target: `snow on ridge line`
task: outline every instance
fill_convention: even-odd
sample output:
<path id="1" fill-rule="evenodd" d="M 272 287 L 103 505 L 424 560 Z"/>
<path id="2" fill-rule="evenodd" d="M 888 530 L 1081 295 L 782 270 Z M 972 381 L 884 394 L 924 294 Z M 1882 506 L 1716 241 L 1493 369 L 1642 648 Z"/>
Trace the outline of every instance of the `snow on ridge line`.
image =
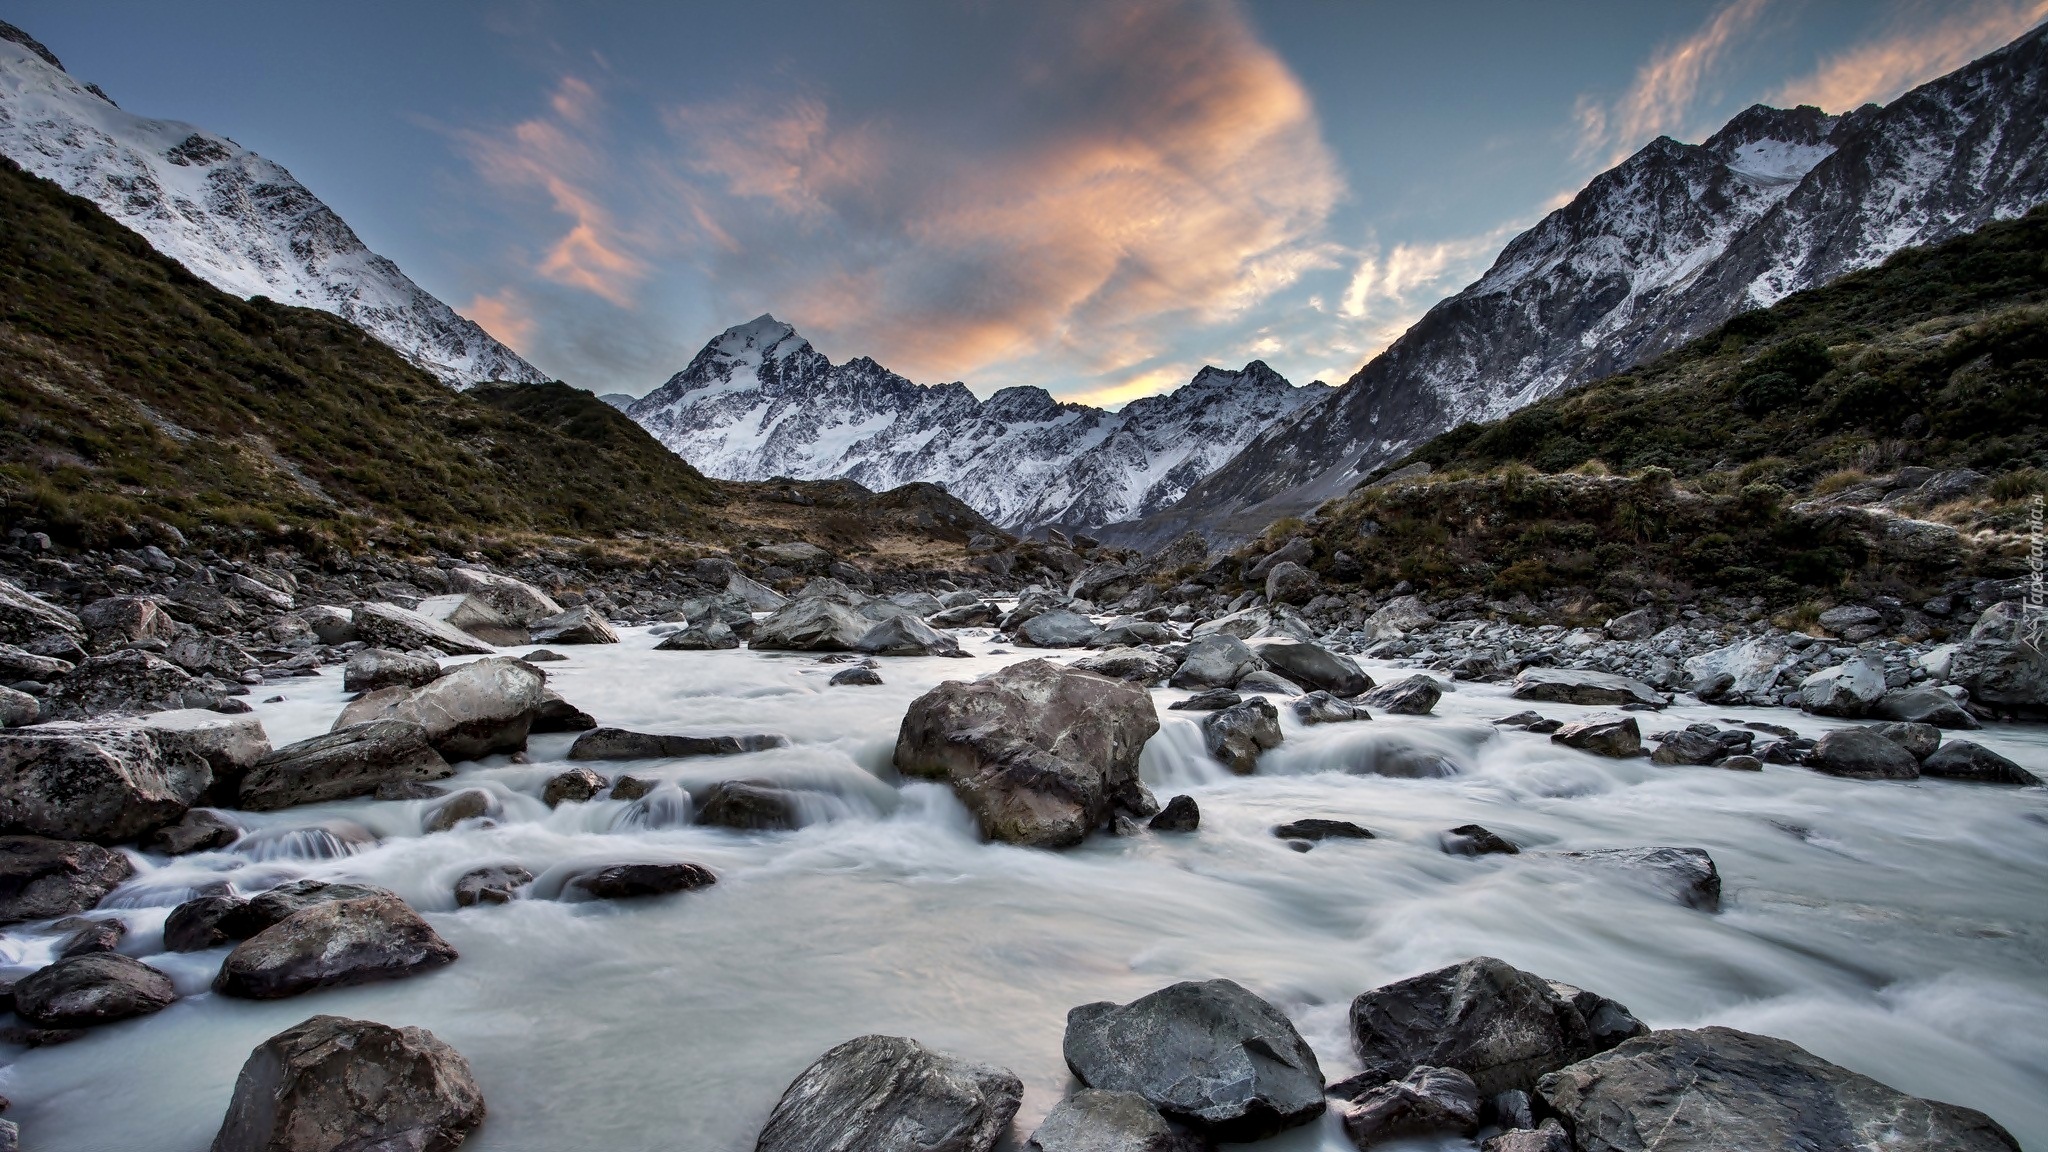
<path id="1" fill-rule="evenodd" d="M 107 215 L 144 237 L 155 249 L 221 290 L 245 297 L 258 295 L 339 315 L 452 387 L 488 381 L 542 382 L 550 378 L 409 279 L 395 263 L 369 250 L 344 221 L 281 166 L 218 135 L 182 122 L 144 118 L 121 109 L 12 37 L 0 39 L 0 151 L 25 169 L 97 204 Z"/>

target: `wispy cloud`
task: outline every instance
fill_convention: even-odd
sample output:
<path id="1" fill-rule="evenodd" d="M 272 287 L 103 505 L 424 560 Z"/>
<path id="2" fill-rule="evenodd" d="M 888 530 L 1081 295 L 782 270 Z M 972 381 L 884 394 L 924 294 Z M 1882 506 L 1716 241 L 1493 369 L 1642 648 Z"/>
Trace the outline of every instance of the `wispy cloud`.
<path id="1" fill-rule="evenodd" d="M 2011 40 L 2048 17 L 2048 0 L 1982 0 L 1936 12 L 1916 6 L 1879 36 L 1825 58 L 1812 73 L 1789 82 L 1772 97 L 1773 102 L 1785 105 L 1812 104 L 1833 112 L 1847 111 L 1870 101 L 1884 102 L 1923 82 L 1946 73 Z"/>
<path id="2" fill-rule="evenodd" d="M 1656 52 L 1639 70 L 1629 90 L 1619 99 L 1608 103 L 1588 97 L 1580 100 L 1577 110 L 1581 156 L 1600 157 L 1612 163 L 1659 135 L 1687 129 L 1704 87 L 1732 48 L 1754 31 L 1771 0 L 1733 0 L 1717 10 L 1695 33 Z"/>
<path id="3" fill-rule="evenodd" d="M 516 349 L 529 345 L 538 327 L 537 322 L 526 302 L 515 289 L 507 287 L 496 293 L 475 295 L 461 312 L 495 338 Z"/>

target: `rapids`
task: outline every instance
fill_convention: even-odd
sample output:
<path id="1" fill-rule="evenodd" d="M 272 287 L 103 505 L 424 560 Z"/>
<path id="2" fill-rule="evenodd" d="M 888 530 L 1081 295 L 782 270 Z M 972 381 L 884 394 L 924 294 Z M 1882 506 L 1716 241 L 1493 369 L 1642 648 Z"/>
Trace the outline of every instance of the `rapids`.
<path id="1" fill-rule="evenodd" d="M 503 809 L 493 826 L 422 835 L 428 802 L 352 801 L 235 817 L 252 830 L 235 848 L 171 860 L 138 856 L 138 875 L 105 902 L 131 924 L 123 950 L 169 972 L 184 997 L 161 1014 L 100 1029 L 75 1043 L 13 1054 L 0 1086 L 35 1152 L 200 1152 L 218 1129 L 237 1072 L 254 1044 L 313 1014 L 330 1013 L 429 1028 L 468 1057 L 490 1112 L 465 1147 L 483 1152 L 738 1152 L 747 1148 L 785 1084 L 826 1048 L 862 1032 L 896 1033 L 1014 1070 L 1027 1086 L 1017 1145 L 1069 1085 L 1059 1048 L 1067 1009 L 1095 999 L 1127 1000 L 1179 979 L 1231 976 L 1288 1010 L 1334 1080 L 1354 1070 L 1344 1026 L 1349 998 L 1379 984 L 1480 953 L 1617 998 L 1655 1028 L 1719 1023 L 1784 1037 L 1903 1090 L 1984 1109 L 2029 1147 L 2048 1148 L 2048 789 L 1840 780 L 1776 765 L 1758 774 L 1602 760 L 1485 721 L 1524 708 L 1497 685 L 1458 684 L 1429 716 L 1304 728 L 1283 708 L 1284 741 L 1250 778 L 1233 777 L 1203 753 L 1197 715 L 1164 709 L 1186 693 L 1155 689 L 1163 728 L 1144 751 L 1143 776 L 1162 800 L 1185 791 L 1201 804 L 1199 833 L 1096 838 L 1064 854 L 985 844 L 945 786 L 897 781 L 889 761 L 908 702 L 934 684 L 1044 653 L 1004 651 L 986 629 L 959 633 L 974 659 L 883 659 L 881 688 L 826 687 L 835 666 L 798 654 L 652 651 L 656 638 L 635 627 L 619 646 L 577 647 L 547 669 L 552 687 L 606 724 L 643 730 L 786 734 L 792 747 L 734 757 L 591 765 L 663 782 L 645 799 L 544 807 L 537 796 L 574 737 L 535 736 L 527 765 L 499 757 L 462 766 L 447 786 L 488 788 Z M 188 894 L 226 879 L 245 892 L 297 877 L 355 879 L 392 888 L 424 913 L 462 958 L 426 976 L 260 1004 L 207 993 L 225 951 L 162 953 L 162 917 Z M 1635 879 L 1534 856 L 1462 858 L 1439 851 L 1439 831 L 1476 821 L 1534 850 L 1677 844 L 1708 848 L 1724 875 L 1724 912 L 1694 912 Z M 746 776 L 805 789 L 805 828 L 750 835 L 691 826 L 688 786 Z M 678 896 L 611 903 L 562 900 L 565 880 L 594 863 L 695 860 L 718 872 L 714 888 Z M 338 668 L 256 691 L 256 711 L 277 746 L 325 731 L 344 703 Z M 518 862 L 537 876 L 528 899 L 458 911 L 451 884 L 471 867 Z M 1647 732 L 1703 719 L 1762 719 L 1816 735 L 1831 723 L 1781 710 L 1682 706 L 1638 717 Z M 1356 820 L 1379 837 L 1294 852 L 1269 827 L 1307 815 Z M 1968 735 L 2038 772 L 2048 766 L 2048 728 L 2007 726 Z M 16 931 L 0 944 L 0 966 L 17 976 L 48 961 L 56 938 Z M 1349 1148 L 1334 1116 L 1261 1145 L 1291 1152 Z M 1454 775 L 1414 778 L 1345 772 L 1441 764 Z M 1592 709 L 1537 705 L 1563 720 Z M 1366 664 L 1382 683 L 1406 671 Z"/>

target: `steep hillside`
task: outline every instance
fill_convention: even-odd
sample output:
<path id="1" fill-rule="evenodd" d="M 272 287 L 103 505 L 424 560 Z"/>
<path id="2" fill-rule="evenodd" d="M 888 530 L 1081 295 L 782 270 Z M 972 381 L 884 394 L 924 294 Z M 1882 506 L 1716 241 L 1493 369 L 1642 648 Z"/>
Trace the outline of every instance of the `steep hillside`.
<path id="1" fill-rule="evenodd" d="M 147 540 L 160 524 L 229 544 L 244 531 L 259 540 L 290 532 L 348 541 L 365 535 L 542 533 L 584 538 L 664 534 L 712 543 L 751 536 L 827 535 L 846 548 L 877 547 L 881 539 L 953 545 L 989 525 L 944 494 L 898 508 L 851 485 L 826 493 L 709 481 L 596 396 L 559 384 L 491 385 L 454 393 L 359 330 L 325 312 L 230 296 L 211 287 L 79 198 L 0 160 L 0 389 L 0 528 L 42 531 L 74 543 Z"/>
<path id="2" fill-rule="evenodd" d="M 1437 306 L 1333 395 L 1267 431 L 1165 513 L 1105 530 L 1106 539 L 1155 545 L 1192 526 L 1240 538 L 1349 489 L 1374 469 L 1461 422 L 1496 418 L 1569 385 L 1618 371 L 1710 331 L 1729 317 L 1878 262 L 1904 247 L 1934 243 L 2025 212 L 2048 196 L 2048 27 L 1886 104 L 1831 118 L 1814 109 L 1751 108 L 1699 146 L 1661 138 L 1595 180 L 1568 204 L 1510 243 L 1484 278 Z"/>
<path id="3" fill-rule="evenodd" d="M 541 382 L 545 375 L 409 279 L 393 262 L 369 250 L 343 220 L 280 166 L 223 137 L 185 123 L 144 118 L 117 107 L 101 92 L 70 77 L 54 54 L 19 29 L 0 22 L 0 154 L 98 204 L 107 213 L 212 286 L 241 297 L 260 296 L 337 314 L 393 348 L 404 358 L 457 388 L 485 381 Z"/>
<path id="4" fill-rule="evenodd" d="M 1020 529 L 1049 524 L 1083 528 L 1165 508 L 1264 428 L 1330 391 L 1320 383 L 1297 388 L 1256 360 L 1237 372 L 1210 367 L 1173 393 L 1136 400 L 1119 412 L 1057 401 L 1041 388 L 1009 388 L 980 401 L 962 383 L 920 386 L 863 356 L 836 366 L 789 325 L 765 314 L 710 341 L 686 369 L 625 410 L 670 448 L 714 476 L 748 481 L 783 476 L 805 479 L 847 478 L 877 489 L 918 481 L 938 483 L 997 522 Z"/>

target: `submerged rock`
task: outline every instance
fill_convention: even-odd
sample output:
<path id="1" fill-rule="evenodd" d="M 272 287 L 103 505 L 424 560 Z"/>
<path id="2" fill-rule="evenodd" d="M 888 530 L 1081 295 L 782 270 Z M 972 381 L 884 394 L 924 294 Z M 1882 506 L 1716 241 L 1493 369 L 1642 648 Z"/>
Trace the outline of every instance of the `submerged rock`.
<path id="1" fill-rule="evenodd" d="M 1377 988 L 1354 999 L 1350 1009 L 1351 1039 L 1365 1071 L 1332 1090 L 1349 1097 L 1401 1078 L 1418 1065 L 1456 1069 L 1470 1076 L 1484 1098 L 1512 1089 L 1530 1090 L 1542 1075 L 1609 1048 L 1647 1030 L 1623 1005 L 1591 993 L 1538 977 L 1490 957 L 1480 957 Z"/>
<path id="2" fill-rule="evenodd" d="M 1262 751 L 1278 746 L 1282 741 L 1277 709 L 1263 697 L 1255 696 L 1204 717 L 1203 725 L 1204 742 L 1210 754 L 1240 776 L 1255 772 L 1259 755 Z"/>
<path id="3" fill-rule="evenodd" d="M 1660 846 L 1563 852 L 1556 854 L 1562 859 L 1619 869 L 1643 876 L 1655 886 L 1688 906 L 1713 913 L 1720 909 L 1722 882 L 1715 863 L 1704 849 Z"/>
<path id="4" fill-rule="evenodd" d="M 1579 1148 L 1618 1152 L 1719 1152 L 1726 1149 L 1885 1149 L 1889 1152 L 2018 1152 L 2019 1143 L 1990 1117 L 1968 1108 L 1908 1096 L 1870 1078 L 1829 1063 L 1788 1042 L 1720 1027 L 1653 1032 L 1544 1076 L 1536 1091 L 1550 1110 L 1564 1119 Z"/>
<path id="5" fill-rule="evenodd" d="M 1322 646 L 1286 637 L 1262 637 L 1249 642 L 1249 650 L 1272 670 L 1310 689 L 1324 692 L 1337 697 L 1356 696 L 1375 687 L 1371 677 L 1364 673 L 1351 657 L 1332 652 Z"/>
<path id="6" fill-rule="evenodd" d="M 1475 856 L 1491 854 L 1517 854 L 1521 851 L 1516 845 L 1481 825 L 1468 824 L 1448 830 L 1440 836 L 1440 844 L 1443 851 L 1452 855 Z"/>
<path id="7" fill-rule="evenodd" d="M 394 894 L 384 893 L 359 898 L 324 901 L 295 912 L 239 944 L 227 958 L 213 983 L 214 990 L 223 995 L 254 999 L 279 999 L 318 989 L 400 978 L 452 963 L 458 954 L 412 909 Z"/>
<path id="8" fill-rule="evenodd" d="M 706 789 L 699 800 L 696 819 L 699 824 L 751 831 L 792 830 L 799 826 L 799 817 L 792 795 L 786 790 L 758 781 L 735 780 L 719 782 Z"/>
<path id="9" fill-rule="evenodd" d="M 270 1038 L 253 1050 L 237 1078 L 229 1107 L 210 1152 L 448 1152 L 460 1145 L 486 1114 L 485 1102 L 462 1055 L 427 1031 L 321 1014 Z"/>
<path id="10" fill-rule="evenodd" d="M 947 681 L 912 702 L 899 731 L 893 762 L 901 773 L 912 778 L 946 780 L 976 816 L 984 835 L 996 840 L 1043 847 L 1071 846 L 1108 821 L 1117 803 L 1138 789 L 1137 761 L 1144 744 L 1159 728 L 1150 693 L 1135 685 L 1069 669 L 1040 659 L 1017 663 L 973 682 Z"/>
<path id="11" fill-rule="evenodd" d="M 844 669 L 836 673 L 828 679 L 828 686 L 881 686 L 884 682 L 878 670 L 863 664 Z"/>
<path id="12" fill-rule="evenodd" d="M 187 811 L 177 823 L 158 828 L 142 841 L 140 846 L 144 851 L 168 855 L 182 855 L 225 848 L 233 844 L 243 834 L 240 826 L 213 810 L 196 808 Z"/>
<path id="13" fill-rule="evenodd" d="M 1198 805 L 1192 797 L 1185 795 L 1178 795 L 1171 798 L 1163 808 L 1150 819 L 1148 827 L 1153 831 L 1181 833 L 1197 831 L 1199 827 L 1200 817 Z"/>
<path id="14" fill-rule="evenodd" d="M 1325 1111 L 1322 1074 L 1315 1056 L 1284 1013 L 1229 979 L 1177 983 L 1122 1006 L 1108 1001 L 1082 1005 L 1069 1011 L 1063 1047 L 1066 1063 L 1077 1079 L 1090 1088 L 1137 1093 L 1169 1118 L 1185 1122 L 1218 1141 L 1253 1141 L 1312 1121 Z"/>
<path id="15" fill-rule="evenodd" d="M 1273 835 L 1282 839 L 1292 840 L 1319 841 L 1327 839 L 1375 839 L 1371 831 L 1353 822 L 1321 818 L 1306 818 L 1275 826 L 1271 830 Z"/>
<path id="16" fill-rule="evenodd" d="M 458 906 L 467 907 L 483 904 L 504 904 L 514 899 L 517 889 L 531 882 L 534 878 L 529 871 L 516 864 L 490 866 L 474 869 L 462 875 L 454 885 L 454 895 Z"/>
<path id="17" fill-rule="evenodd" d="M 1008 1071 L 939 1052 L 906 1038 L 868 1035 L 837 1045 L 801 1073 L 783 1093 L 756 1141 L 755 1152 L 986 1152 L 1007 1132 L 1022 1099 L 1022 1082 Z"/>
<path id="18" fill-rule="evenodd" d="M 26 1021 L 44 1028 L 71 1028 L 108 1023 L 160 1011 L 177 998 L 170 979 L 158 970 L 129 957 L 109 952 L 96 952 L 57 961 L 14 984 L 14 1008 Z"/>
<path id="19" fill-rule="evenodd" d="M 379 648 L 363 648 L 351 654 L 344 668 L 343 690 L 350 692 L 367 692 L 394 686 L 408 688 L 419 687 L 436 679 L 442 674 L 438 662 L 426 656 Z"/>
<path id="20" fill-rule="evenodd" d="M 755 650 L 850 651 L 870 630 L 874 623 L 847 606 L 822 597 L 809 597 L 793 601 L 755 624 L 748 644 Z"/>
<path id="21" fill-rule="evenodd" d="M 567 756 L 571 761 L 659 759 L 698 756 L 734 755 L 788 746 L 788 740 L 780 735 L 760 734 L 706 736 L 640 733 L 618 728 L 600 727 L 589 731 L 577 738 Z"/>
<path id="22" fill-rule="evenodd" d="M 715 884 L 716 876 L 708 868 L 692 863 L 646 863 L 608 866 L 580 876 L 573 881 L 573 886 L 598 899 L 619 899 L 695 890 Z"/>

